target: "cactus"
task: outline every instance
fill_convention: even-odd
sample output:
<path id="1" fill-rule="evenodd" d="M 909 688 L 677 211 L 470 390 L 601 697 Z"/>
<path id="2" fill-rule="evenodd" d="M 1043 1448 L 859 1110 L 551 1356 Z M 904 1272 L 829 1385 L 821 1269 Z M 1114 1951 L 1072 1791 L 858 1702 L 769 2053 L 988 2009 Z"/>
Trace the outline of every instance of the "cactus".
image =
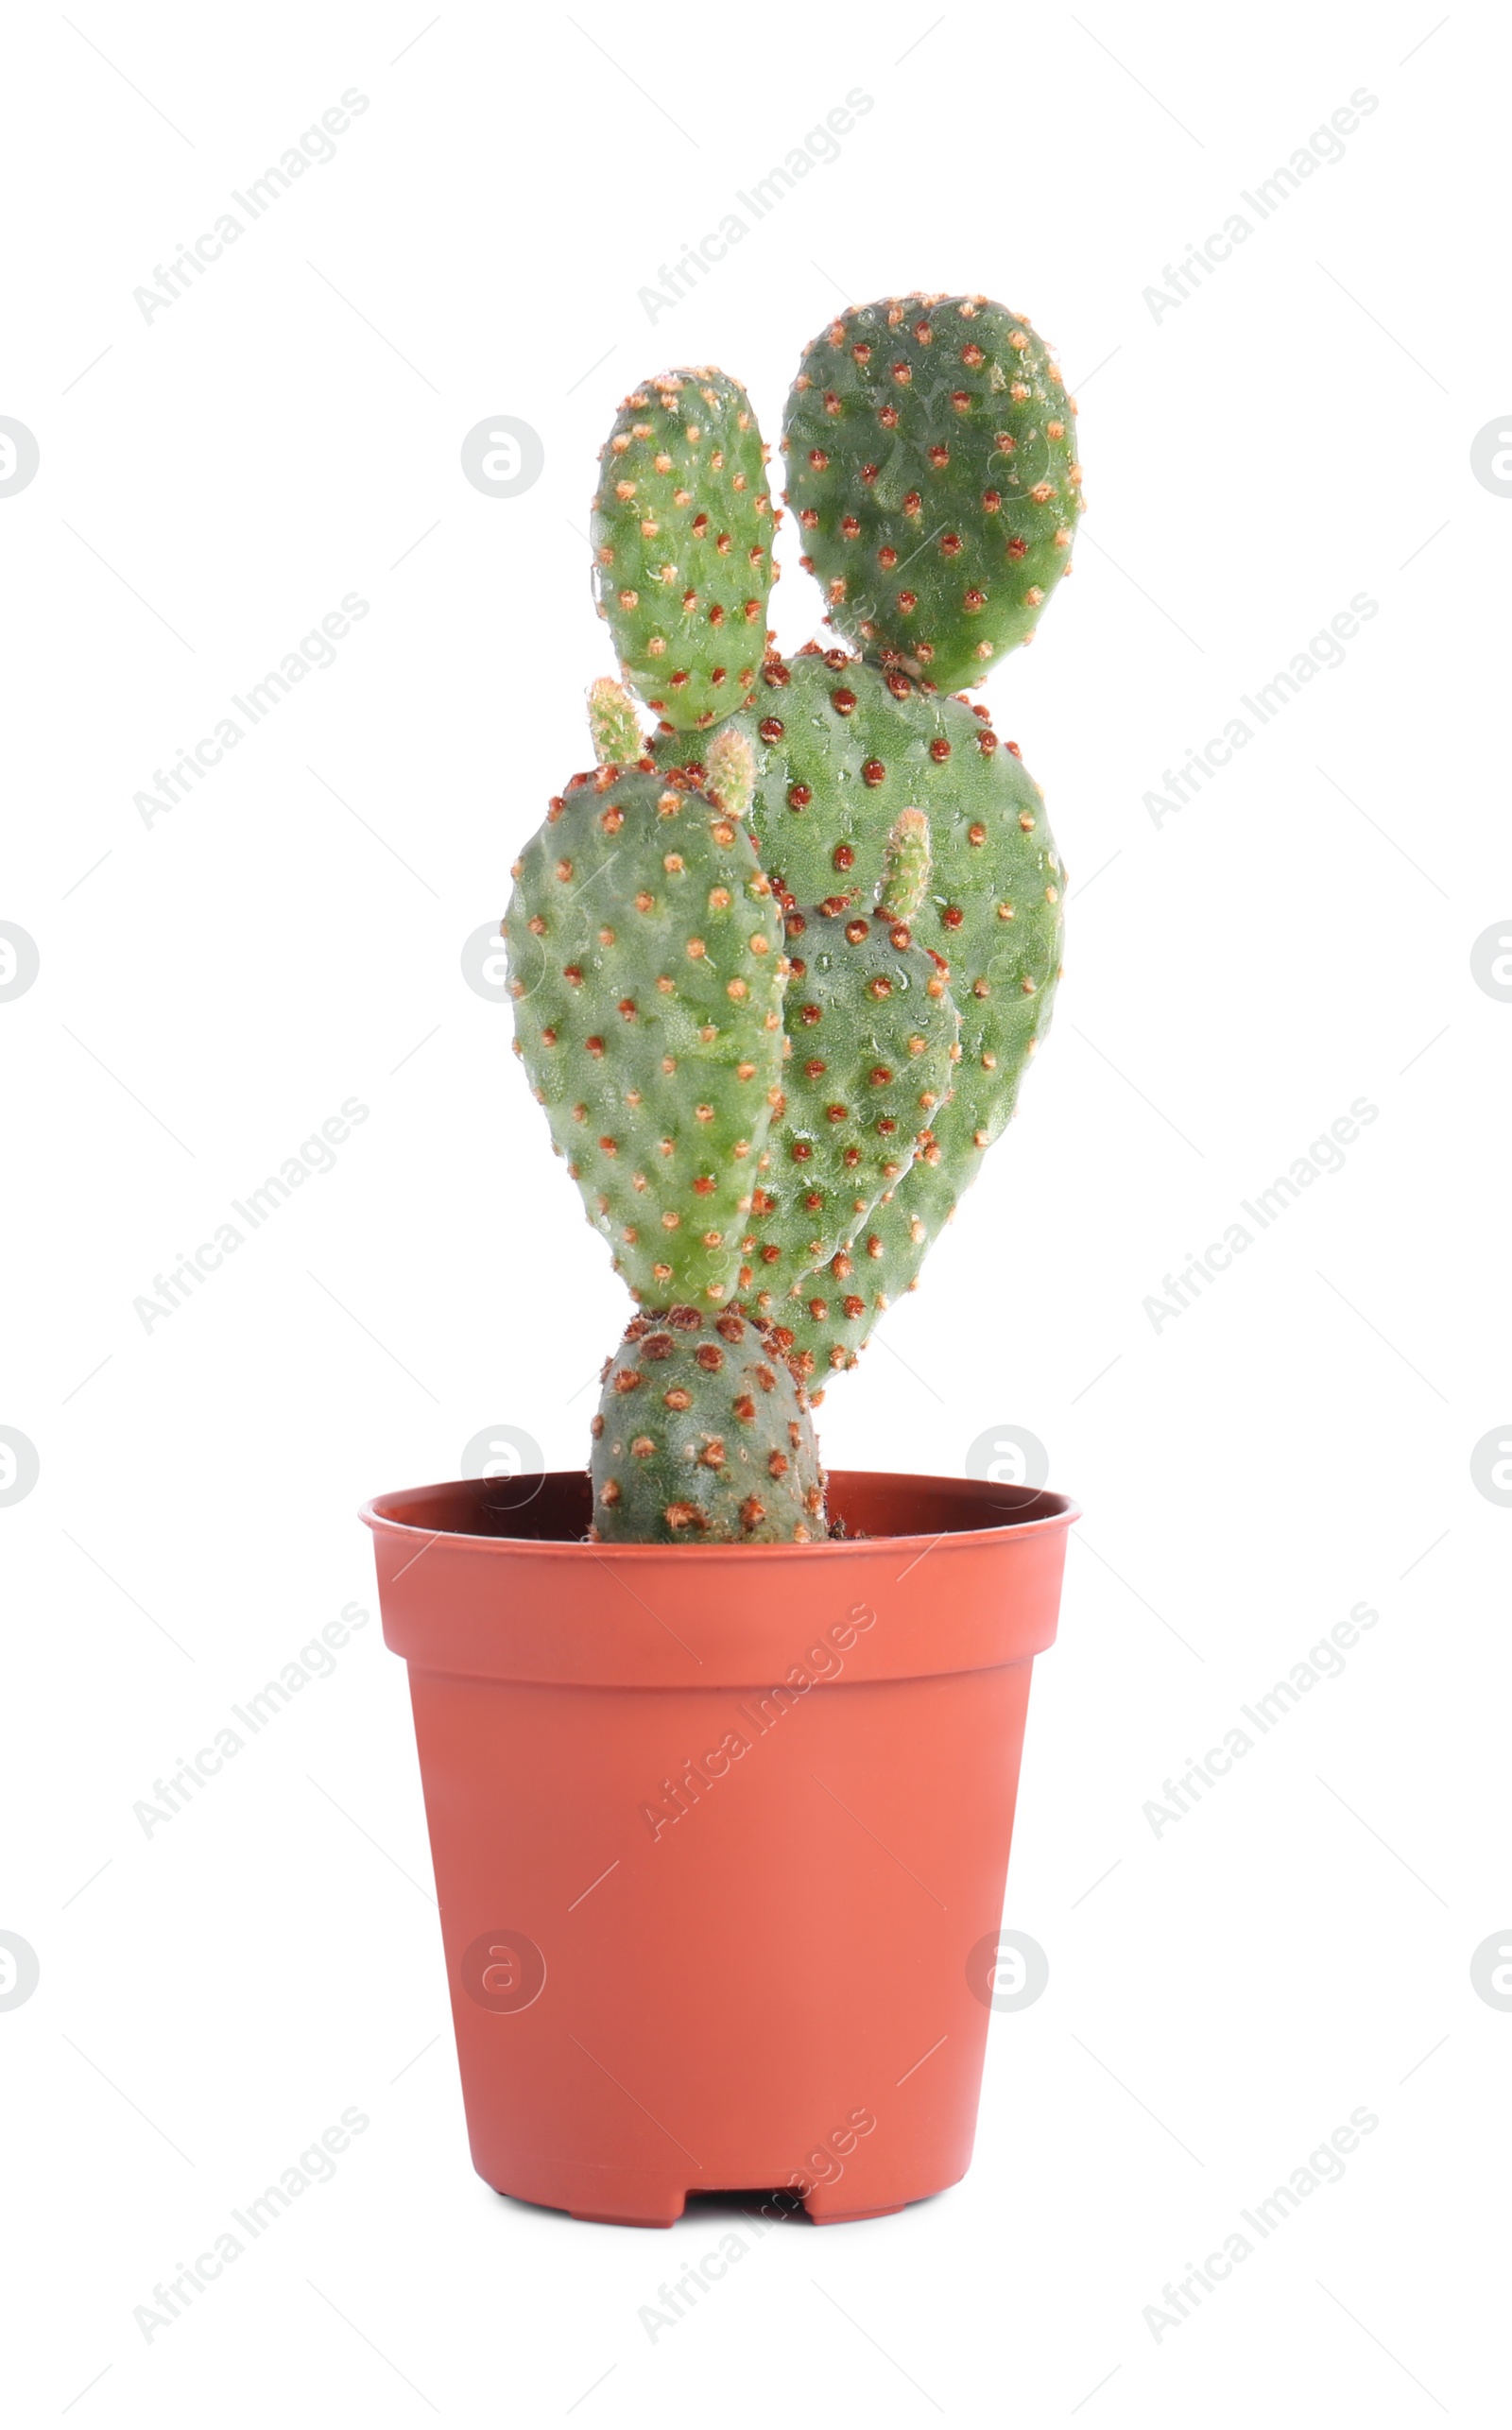
<path id="1" fill-rule="evenodd" d="M 763 655 L 774 526 L 763 442 L 744 388 L 715 370 L 662 374 L 626 400 L 604 452 L 599 490 L 592 509 L 597 595 L 629 682 L 660 715 L 679 729 L 709 728 L 748 699 Z"/>
<path id="2" fill-rule="evenodd" d="M 674 1305 L 661 1318 L 635 1317 L 616 1355 L 605 1363 L 601 1405 L 592 1423 L 593 1539 L 607 1542 L 804 1542 L 826 1535 L 823 1482 L 806 1393 L 797 1382 L 769 1326 L 733 1310 L 708 1317 L 695 1306 Z"/>
<path id="3" fill-rule="evenodd" d="M 1028 637 L 1067 558 L 1080 501 L 1070 405 L 1048 351 L 1024 321 L 980 297 L 891 299 L 842 315 L 808 351 L 789 402 L 783 444 L 808 565 L 826 586 L 830 623 L 861 651 L 810 645 L 787 662 L 765 645 L 774 523 L 760 433 L 744 389 L 711 368 L 662 373 L 627 397 L 607 443 L 593 512 L 594 588 L 618 646 L 623 681 L 601 677 L 588 693 L 596 770 L 573 778 L 517 862 L 505 931 L 519 1055 L 590 1215 L 641 1310 L 606 1369 L 591 1458 L 593 1540 L 608 1542 L 805 1542 L 828 1531 L 811 1411 L 831 1373 L 853 1365 L 879 1315 L 916 1282 L 926 1252 L 1011 1114 L 1027 1060 L 1046 1030 L 1059 971 L 1065 875 L 1035 782 L 982 706 L 946 690 Z M 632 691 L 660 721 L 644 737 Z"/>
<path id="4" fill-rule="evenodd" d="M 831 624 L 881 658 L 944 687 L 980 679 L 998 655 L 1030 638 L 1051 591 L 1066 570 L 1080 501 L 1071 402 L 1051 354 L 1026 321 L 982 298 L 930 295 L 870 305 L 839 317 L 809 349 L 790 396 L 783 434 L 790 498 L 805 532 L 805 560 L 825 589 Z"/>

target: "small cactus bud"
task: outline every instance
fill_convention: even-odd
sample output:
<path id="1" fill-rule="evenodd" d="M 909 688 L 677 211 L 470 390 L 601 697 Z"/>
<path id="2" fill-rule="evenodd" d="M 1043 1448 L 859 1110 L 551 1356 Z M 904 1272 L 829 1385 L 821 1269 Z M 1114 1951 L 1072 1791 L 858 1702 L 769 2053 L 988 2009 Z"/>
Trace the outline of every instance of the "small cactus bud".
<path id="1" fill-rule="evenodd" d="M 735 727 L 726 725 L 714 734 L 706 755 L 706 787 L 723 809 L 735 818 L 746 818 L 754 798 L 756 775 L 755 756 L 748 737 Z"/>
<path id="2" fill-rule="evenodd" d="M 885 852 L 883 890 L 879 908 L 889 920 L 907 922 L 915 917 L 925 900 L 931 872 L 931 836 L 928 819 L 921 810 L 912 807 L 902 810 L 893 827 Z"/>
<path id="3" fill-rule="evenodd" d="M 589 726 L 595 758 L 600 767 L 629 767 L 642 756 L 644 742 L 635 707 L 625 686 L 610 678 L 598 678 L 590 685 L 588 695 Z"/>

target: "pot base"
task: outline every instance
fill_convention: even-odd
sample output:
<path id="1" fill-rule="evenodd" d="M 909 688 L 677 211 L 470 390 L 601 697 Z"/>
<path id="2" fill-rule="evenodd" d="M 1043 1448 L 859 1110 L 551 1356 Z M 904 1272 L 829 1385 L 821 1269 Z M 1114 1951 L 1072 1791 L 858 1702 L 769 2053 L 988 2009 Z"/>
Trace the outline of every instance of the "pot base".
<path id="1" fill-rule="evenodd" d="M 851 2223 L 895 2215 L 909 2206 L 905 2203 L 891 2204 L 870 2209 L 859 2209 L 845 2211 L 830 2211 L 814 2205 L 813 2200 L 806 2200 L 804 2206 L 812 2222 L 816 2226 Z"/>
<path id="2" fill-rule="evenodd" d="M 685 2215 L 686 2190 L 643 2197 L 644 2206 L 631 2209 L 584 2208 L 549 2203 L 541 2207 L 567 2208 L 569 2216 L 586 2223 L 668 2231 Z M 948 2189 L 944 2185 L 925 2190 L 900 2200 L 865 2208 L 838 2208 L 826 2204 L 822 2189 L 816 2188 L 796 2201 L 814 2226 L 847 2224 L 898 2215 L 915 2201 L 928 2199 Z M 795 2194 L 787 2189 L 776 2189 L 760 2198 L 765 2203 L 780 2198 L 795 2205 Z M 507 2196 L 511 2189 L 498 2187 L 493 2190 Z M 782 2215 L 791 2217 L 791 2208 Z"/>
<path id="3" fill-rule="evenodd" d="M 579 2221 L 621 2227 L 654 2229 L 670 2229 L 683 2214 L 681 2207 L 671 2216 L 630 2216 L 618 2213 L 573 2210 L 568 2215 Z M 868 2210 L 829 2211 L 816 2207 L 811 2198 L 801 2204 L 813 2225 L 843 2224 L 893 2215 L 909 2206 L 904 2202 Z"/>
<path id="4" fill-rule="evenodd" d="M 499 2184 L 487 2172 L 479 2171 L 501 2197 L 563 2212 L 580 2221 L 622 2227 L 668 2230 L 684 2215 L 689 2196 L 725 2193 L 730 2200 L 741 2199 L 774 2219 L 792 2217 L 800 2208 L 814 2226 L 850 2223 L 894 2215 L 959 2182 L 962 2172 L 931 2185 L 887 2190 L 897 2197 L 858 2204 L 854 2193 L 841 2194 L 837 2186 L 811 2185 L 806 2194 L 792 2186 L 761 2190 L 676 2185 L 656 2178 L 627 2179 L 612 2187 L 573 2185 L 572 2179 L 590 2173 L 570 2167 L 551 2170 L 547 2182 Z"/>

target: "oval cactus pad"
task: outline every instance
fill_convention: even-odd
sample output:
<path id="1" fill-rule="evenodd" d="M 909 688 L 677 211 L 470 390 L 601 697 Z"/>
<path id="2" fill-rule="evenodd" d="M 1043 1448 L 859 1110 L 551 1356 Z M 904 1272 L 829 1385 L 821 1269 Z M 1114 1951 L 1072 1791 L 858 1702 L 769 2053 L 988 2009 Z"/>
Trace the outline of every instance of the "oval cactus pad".
<path id="1" fill-rule="evenodd" d="M 764 656 L 774 523 L 762 436 L 745 388 L 713 368 L 669 372 L 633 391 L 621 407 L 603 453 L 592 526 L 596 597 L 613 634 L 626 680 L 659 715 L 679 730 L 707 728 L 746 703 Z"/>
<path id="2" fill-rule="evenodd" d="M 916 296 L 870 303 L 839 316 L 808 349 L 789 399 L 784 429 L 787 495 L 803 529 L 804 559 L 826 592 L 830 623 L 875 657 L 947 689 L 981 679 L 997 657 L 1030 637 L 1049 595 L 1065 571 L 1081 502 L 1072 403 L 1048 350 L 1025 319 L 981 297 Z"/>

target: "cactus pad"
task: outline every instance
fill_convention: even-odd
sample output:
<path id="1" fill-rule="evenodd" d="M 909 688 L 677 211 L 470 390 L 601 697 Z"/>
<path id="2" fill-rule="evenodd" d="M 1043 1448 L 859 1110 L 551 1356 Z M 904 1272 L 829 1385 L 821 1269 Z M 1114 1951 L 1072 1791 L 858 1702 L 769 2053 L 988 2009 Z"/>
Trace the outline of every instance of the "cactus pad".
<path id="1" fill-rule="evenodd" d="M 906 878 L 908 811 L 923 813 L 931 853 L 922 901 L 905 923 L 914 944 L 942 956 L 961 1024 L 953 1097 L 931 1119 L 934 1137 L 858 1228 L 847 1250 L 850 1276 L 824 1275 L 780 1309 L 803 1371 L 815 1375 L 851 1364 L 880 1313 L 915 1281 L 927 1250 L 1011 1114 L 1027 1059 L 1047 1028 L 1060 961 L 1064 874 L 1040 795 L 1018 752 L 967 702 L 928 693 L 897 668 L 882 674 L 840 650 L 766 661 L 756 727 L 762 758 L 751 819 L 764 864 L 784 894 L 833 888 L 827 906 L 858 917 Z M 683 745 L 660 734 L 652 750 L 670 761 Z M 780 1129 L 769 1143 L 770 1173 L 781 1170 Z M 764 1171 L 757 1187 L 776 1190 Z M 793 1030 L 793 993 L 784 1016 Z"/>
<path id="2" fill-rule="evenodd" d="M 789 907 L 785 922 L 791 969 L 783 1017 L 792 1050 L 784 1066 L 783 1092 L 755 1189 L 739 1284 L 740 1302 L 787 1327 L 803 1281 L 822 1265 L 843 1308 L 853 1236 L 885 1191 L 890 1191 L 934 1137 L 933 1127 L 953 1085 L 960 1023 L 938 961 L 911 940 L 907 926 L 883 917 L 821 913 Z"/>
<path id="3" fill-rule="evenodd" d="M 786 1349 L 797 1372 L 811 1383 L 816 1405 L 830 1373 L 853 1367 L 881 1316 L 915 1284 L 926 1256 L 979 1168 L 985 1149 L 976 1146 L 970 1106 L 953 1102 L 941 1109 L 934 1139 L 859 1228 L 847 1254 L 850 1274 L 843 1291 L 828 1272 L 810 1277 L 799 1295 L 789 1302 L 782 1316 Z"/>
<path id="4" fill-rule="evenodd" d="M 1027 640 L 1066 564 L 1081 502 L 1072 404 L 1050 353 L 1026 320 L 982 297 L 915 296 L 871 303 L 838 317 L 808 349 L 789 399 L 783 437 L 788 498 L 803 527 L 804 558 L 826 592 L 831 624 L 877 657 L 944 687 L 980 680 L 1001 653 Z"/>
<path id="5" fill-rule="evenodd" d="M 760 431 L 744 388 L 712 367 L 666 373 L 635 391 L 623 404 L 603 454 L 593 514 L 595 590 L 628 681 L 662 717 L 678 729 L 708 728 L 739 707 L 751 691 L 764 651 L 775 523 Z"/>
<path id="6" fill-rule="evenodd" d="M 766 660 L 756 718 L 760 766 L 749 822 L 765 868 L 784 899 L 868 915 L 903 877 L 902 843 L 919 812 L 928 827 L 929 864 L 922 899 L 907 922 L 913 942 L 944 957 L 962 1021 L 957 1089 L 976 1071 L 990 1078 L 1045 1028 L 1043 997 L 1059 967 L 1065 873 L 1046 817 L 1042 796 L 1013 743 L 1001 739 L 980 707 L 928 693 L 897 669 L 885 675 L 837 649 Z M 702 776 L 702 762 L 687 760 L 687 738 L 660 733 L 651 747 L 655 760 L 691 783 Z M 990 1136 L 1003 1126 L 988 1113 Z"/>
<path id="7" fill-rule="evenodd" d="M 644 1304 L 722 1302 L 734 1284 L 756 1173 L 781 1091 L 786 965 L 777 905 L 746 827 L 698 792 L 647 771 L 608 768 L 574 781 L 515 865 L 515 888 L 504 923 L 519 1053 L 594 1225 L 611 1244 L 615 1265 Z"/>
<path id="8" fill-rule="evenodd" d="M 593 1538 L 605 1542 L 804 1542 L 827 1534 L 823 1485 L 808 1402 L 767 1328 L 734 1311 L 716 1314 L 676 1304 L 662 1315 L 633 1318 L 619 1351 L 605 1365 L 601 1406 L 592 1424 Z"/>

